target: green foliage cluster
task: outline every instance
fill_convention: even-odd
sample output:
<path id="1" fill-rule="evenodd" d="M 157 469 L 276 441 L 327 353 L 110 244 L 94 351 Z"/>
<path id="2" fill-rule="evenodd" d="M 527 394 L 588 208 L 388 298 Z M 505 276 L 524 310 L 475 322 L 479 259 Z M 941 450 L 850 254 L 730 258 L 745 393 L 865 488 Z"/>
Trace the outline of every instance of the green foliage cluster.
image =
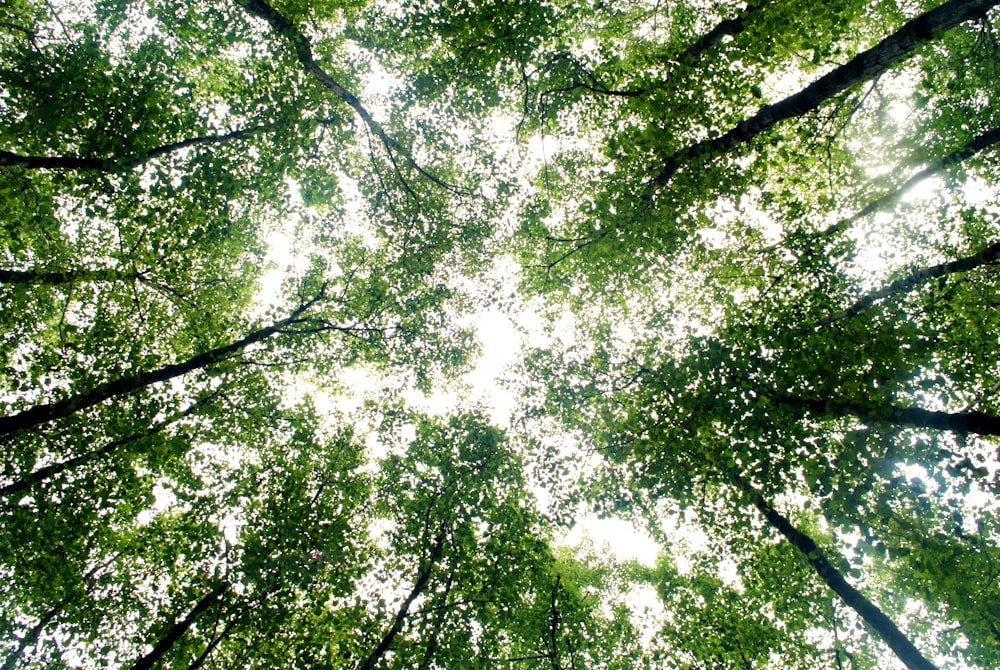
<path id="1" fill-rule="evenodd" d="M 997 437 L 1000 433 L 1000 295 L 997 170 L 997 1 L 898 2 L 473 0 L 412 1 L 8 0 L 0 11 L 0 664 L 13 668 L 515 668 L 519 669 L 997 667 L 1000 659 L 1000 554 Z M 403 398 L 460 386 L 476 355 L 475 313 L 491 307 L 539 314 L 545 337 L 525 344 L 518 362 L 514 418 L 503 429 L 469 401 L 440 416 L 414 410 Z M 619 561 L 590 545 L 560 546 L 558 535 L 590 511 L 643 526 L 662 546 L 656 565 Z M 359 409 L 346 407 L 359 371 L 384 382 Z M 518 276 L 496 278 L 494 268 L 517 264 Z"/>

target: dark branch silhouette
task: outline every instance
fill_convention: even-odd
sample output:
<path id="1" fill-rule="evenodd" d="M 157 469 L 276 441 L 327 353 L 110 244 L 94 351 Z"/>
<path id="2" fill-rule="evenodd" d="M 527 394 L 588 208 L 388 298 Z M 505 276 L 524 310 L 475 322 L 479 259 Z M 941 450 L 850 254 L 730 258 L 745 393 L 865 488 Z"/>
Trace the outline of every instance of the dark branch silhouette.
<path id="1" fill-rule="evenodd" d="M 918 183 L 934 176 L 957 164 L 1000 142 L 1000 128 L 994 128 L 975 137 L 961 147 L 941 158 L 936 160 L 910 177 L 897 187 L 873 201 L 851 216 L 840 220 L 817 234 L 822 237 L 827 237 L 843 231 L 857 221 L 871 214 L 885 209 L 893 204 Z"/>
<path id="2" fill-rule="evenodd" d="M 325 295 L 321 290 L 315 297 L 303 303 L 286 318 L 249 334 L 241 339 L 194 356 L 183 362 L 168 365 L 155 370 L 144 371 L 104 383 L 89 391 L 81 392 L 56 402 L 34 406 L 16 414 L 0 417 L 0 437 L 4 437 L 21 430 L 29 429 L 73 414 L 89 408 L 111 398 L 131 393 L 153 385 L 220 362 L 256 343 L 261 342 L 279 333 L 288 333 L 290 328 L 300 323 L 305 312 Z"/>
<path id="3" fill-rule="evenodd" d="M 412 589 L 398 611 L 390 628 L 383 637 L 375 649 L 364 661 L 358 670 L 372 670 L 388 650 L 396 637 L 402 630 L 411 605 L 427 587 L 433 570 L 443 551 L 445 536 L 443 529 L 437 536 L 435 544 L 431 550 L 427 563 L 420 573 Z"/>
<path id="4" fill-rule="evenodd" d="M 220 600 L 228 587 L 227 582 L 223 582 L 202 598 L 186 616 L 180 621 L 176 622 L 156 644 L 150 652 L 138 660 L 131 666 L 130 670 L 149 670 L 156 665 L 159 661 L 190 628 L 204 612 L 216 602 Z"/>
<path id="5" fill-rule="evenodd" d="M 199 409 L 210 403 L 218 395 L 217 391 L 200 399 L 184 410 L 137 433 L 115 440 L 100 448 L 61 462 L 42 467 L 5 486 L 0 489 L 0 498 L 7 498 L 14 494 L 36 485 L 61 473 L 101 459 L 115 452 L 123 446 L 134 443 L 157 434 L 184 418 L 192 415 Z"/>
<path id="6" fill-rule="evenodd" d="M 294 49 L 297 57 L 304 69 L 340 100 L 352 108 L 388 151 L 391 161 L 394 154 L 399 154 L 412 169 L 439 187 L 459 195 L 469 195 L 447 183 L 425 170 L 414 158 L 411 153 L 388 134 L 379 122 L 374 119 L 358 98 L 335 80 L 315 61 L 309 38 L 290 20 L 278 10 L 263 0 L 234 0 L 250 13 L 268 22 L 273 32 L 289 41 Z"/>
<path id="7" fill-rule="evenodd" d="M 659 189 L 666 185 L 681 167 L 696 165 L 731 151 L 782 121 L 803 115 L 818 108 L 825 101 L 852 86 L 882 73 L 914 52 L 917 48 L 966 21 L 983 17 L 988 10 L 1000 3 L 1000 0 L 949 0 L 941 5 L 910 21 L 870 49 L 859 54 L 847 63 L 836 68 L 800 91 L 776 103 L 766 106 L 719 137 L 703 140 L 678 151 L 666 159 L 661 170 L 648 184 L 647 199 L 651 199 Z"/>
<path id="8" fill-rule="evenodd" d="M 881 288 L 871 292 L 859 299 L 845 310 L 831 314 L 817 321 L 814 327 L 820 328 L 842 319 L 856 315 L 876 302 L 893 294 L 907 292 L 926 280 L 945 276 L 951 274 L 967 272 L 981 266 L 993 263 L 1000 259 L 1000 240 L 979 252 L 959 259 L 918 270 Z"/>
<path id="9" fill-rule="evenodd" d="M 276 125 L 258 125 L 250 128 L 232 131 L 228 133 L 186 139 L 157 147 L 146 152 L 123 158 L 103 158 L 68 156 L 24 156 L 0 149 L 0 166 L 10 166 L 28 169 L 95 170 L 106 171 L 136 167 L 154 158 L 175 152 L 186 148 L 203 145 L 212 145 L 246 137 L 262 131 L 273 129 Z"/>
<path id="10" fill-rule="evenodd" d="M 834 400 L 823 400 L 792 396 L 778 396 L 774 399 L 782 405 L 820 416 L 848 417 L 853 416 L 866 423 L 885 422 L 903 427 L 945 430 L 961 434 L 1000 435 L 1000 417 L 975 411 L 953 413 L 912 407 L 903 407 L 892 405 L 884 405 L 872 407 L 857 403 Z"/>
<path id="11" fill-rule="evenodd" d="M 771 526 L 778 530 L 807 560 L 826 585 L 871 626 L 910 670 L 937 670 L 936 666 L 927 660 L 913 644 L 879 608 L 847 582 L 843 576 L 830 562 L 812 539 L 793 526 L 787 519 L 766 502 L 760 492 L 736 474 L 732 478 L 737 487 L 745 493 Z"/>

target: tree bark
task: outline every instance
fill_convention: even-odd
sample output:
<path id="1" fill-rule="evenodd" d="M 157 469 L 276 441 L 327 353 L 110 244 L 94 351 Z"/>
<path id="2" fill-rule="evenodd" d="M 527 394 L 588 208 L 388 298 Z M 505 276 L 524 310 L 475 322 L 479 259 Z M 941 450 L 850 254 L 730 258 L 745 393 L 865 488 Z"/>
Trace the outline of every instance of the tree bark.
<path id="1" fill-rule="evenodd" d="M 733 18 L 720 21 L 713 29 L 703 35 L 672 59 L 682 63 L 692 62 L 720 42 L 724 37 L 737 35 L 744 31 L 749 20 L 766 6 L 770 0 L 758 0 L 754 2 L 749 2 L 743 11 Z"/>
<path id="2" fill-rule="evenodd" d="M 680 52 L 670 56 L 669 61 L 687 65 L 692 64 L 705 53 L 717 45 L 724 37 L 737 35 L 743 31 L 751 18 L 765 7 L 771 0 L 758 0 L 747 5 L 743 11 L 733 18 L 722 20 L 710 31 L 702 35 Z M 589 77 L 594 80 L 594 84 L 587 84 L 577 81 L 573 85 L 553 90 L 545 93 L 568 92 L 579 88 L 602 95 L 630 98 L 642 96 L 666 86 L 670 79 L 645 88 L 626 90 L 609 89 L 601 86 L 594 76 L 588 73 Z"/>
<path id="3" fill-rule="evenodd" d="M 37 405 L 13 415 L 0 417 L 0 439 L 18 431 L 32 428 L 48 422 L 66 417 L 89 408 L 111 398 L 140 390 L 156 383 L 165 381 L 220 362 L 254 344 L 265 340 L 298 321 L 302 314 L 322 297 L 322 291 L 317 296 L 301 305 L 288 317 L 265 328 L 254 331 L 242 339 L 194 356 L 183 362 L 165 366 L 156 370 L 146 371 L 104 383 L 89 391 L 76 394 L 57 402 Z"/>
<path id="4" fill-rule="evenodd" d="M 769 524 L 780 532 L 807 560 L 826 585 L 871 626 L 910 670 L 937 670 L 936 666 L 926 659 L 913 644 L 879 608 L 848 583 L 840 573 L 827 559 L 812 539 L 794 527 L 789 521 L 766 502 L 760 492 L 737 475 L 733 475 L 733 483 L 751 498 L 754 505 L 767 520 Z"/>
<path id="5" fill-rule="evenodd" d="M 1000 3 L 1000 0 L 949 0 L 934 9 L 906 23 L 894 33 L 864 52 L 820 78 L 804 89 L 776 103 L 766 106 L 719 137 L 702 141 L 684 148 L 667 158 L 662 169 L 649 184 L 648 197 L 652 197 L 658 189 L 667 184 L 682 166 L 699 163 L 728 152 L 750 141 L 779 122 L 805 114 L 817 108 L 825 101 L 859 82 L 875 77 L 903 59 L 923 44 L 966 21 L 984 16 L 988 10 Z"/>
<path id="6" fill-rule="evenodd" d="M 843 311 L 829 315 L 817 321 L 814 328 L 820 328 L 836 321 L 853 316 L 880 300 L 893 294 L 910 291 L 918 284 L 927 280 L 952 274 L 966 272 L 986 264 L 992 263 L 1000 259 L 1000 240 L 990 245 L 980 252 L 946 263 L 921 269 L 910 274 L 862 297 L 849 307 Z"/>
<path id="7" fill-rule="evenodd" d="M 182 621 L 176 622 L 164 636 L 157 642 L 152 651 L 139 659 L 131 666 L 130 670 L 150 670 L 190 628 L 200 616 L 205 611 L 213 604 L 219 600 L 229 585 L 223 582 L 201 599 Z"/>
<path id="8" fill-rule="evenodd" d="M 439 187 L 460 195 L 468 195 L 427 172 L 413 157 L 412 154 L 388 134 L 380 123 L 374 119 L 357 97 L 332 78 L 314 59 L 309 38 L 291 21 L 277 9 L 264 0 L 234 0 L 251 14 L 267 21 L 273 32 L 289 41 L 294 49 L 298 60 L 305 70 L 337 98 L 352 108 L 369 129 L 389 152 L 399 154 L 412 169 Z"/>
<path id="9" fill-rule="evenodd" d="M 61 612 L 62 608 L 66 600 L 47 612 L 31 630 L 27 632 L 23 638 L 19 641 L 16 649 L 8 654 L 1 669 L 3 670 L 14 670 L 22 656 L 24 650 L 28 647 L 36 644 L 42 632 L 49 623 Z"/>
<path id="10" fill-rule="evenodd" d="M 889 405 L 872 408 L 860 404 L 841 401 L 804 398 L 799 396 L 779 396 L 775 399 L 781 404 L 819 415 L 844 417 L 853 416 L 867 423 L 875 423 L 882 421 L 905 427 L 946 430 L 961 434 L 1000 435 L 1000 417 L 976 411 L 955 413 Z"/>
<path id="11" fill-rule="evenodd" d="M 227 133 L 186 139 L 156 147 L 144 153 L 118 159 L 69 156 L 24 156 L 0 149 L 0 166 L 10 166 L 33 170 L 43 169 L 58 170 L 87 170 L 110 171 L 137 167 L 154 158 L 194 146 L 219 144 L 231 140 L 238 139 L 275 127 L 271 125 L 261 125 Z"/>
<path id="12" fill-rule="evenodd" d="M 408 615 L 409 608 L 419 595 L 425 590 L 437 561 L 442 554 L 443 550 L 445 535 L 443 531 L 436 537 L 436 542 L 431 551 L 427 564 L 420 573 L 412 589 L 398 611 L 392 625 L 380 641 L 376 648 L 364 661 L 358 670 L 372 670 L 388 650 L 395 638 L 401 631 Z"/>

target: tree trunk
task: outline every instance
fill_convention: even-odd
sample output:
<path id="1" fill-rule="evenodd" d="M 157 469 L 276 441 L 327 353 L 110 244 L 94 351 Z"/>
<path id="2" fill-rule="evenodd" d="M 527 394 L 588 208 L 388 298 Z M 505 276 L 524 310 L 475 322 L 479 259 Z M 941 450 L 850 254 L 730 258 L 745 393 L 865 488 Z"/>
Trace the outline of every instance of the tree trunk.
<path id="1" fill-rule="evenodd" d="M 744 31 L 749 19 L 762 10 L 771 0 L 758 0 L 754 2 L 749 2 L 743 11 L 734 18 L 722 20 L 711 30 L 703 35 L 672 59 L 683 64 L 692 62 L 721 41 L 725 36 L 734 36 Z"/>
<path id="2" fill-rule="evenodd" d="M 414 601 L 425 589 L 429 582 L 432 571 L 443 550 L 445 535 L 443 531 L 438 536 L 435 544 L 431 551 L 427 564 L 418 576 L 414 586 L 397 613 L 392 625 L 380 641 L 376 648 L 364 661 L 358 670 L 372 670 L 390 647 L 396 636 L 401 632 L 410 607 Z"/>
<path id="3" fill-rule="evenodd" d="M 29 429 L 54 420 L 64 418 L 114 397 L 127 394 L 220 362 L 251 345 L 265 340 L 297 321 L 302 314 L 323 296 L 321 291 L 316 297 L 298 307 L 290 316 L 267 327 L 253 332 L 239 340 L 197 355 L 183 362 L 165 366 L 156 370 L 146 371 L 104 383 L 87 392 L 80 393 L 53 403 L 37 405 L 13 415 L 0 417 L 0 439 L 21 430 Z"/>
<path id="4" fill-rule="evenodd" d="M 6 498 L 63 472 L 103 458 L 125 445 L 151 436 L 163 431 L 170 425 L 192 414 L 198 409 L 209 403 L 217 395 L 214 393 L 199 400 L 186 409 L 163 421 L 140 432 L 111 442 L 103 447 L 64 461 L 39 468 L 17 480 L 0 488 L 0 498 Z"/>
<path id="5" fill-rule="evenodd" d="M 686 164 L 699 163 L 728 152 L 750 141 L 779 122 L 805 114 L 817 108 L 825 101 L 856 84 L 879 75 L 927 42 L 968 20 L 984 16 L 987 11 L 998 4 L 1000 0 L 949 0 L 934 9 L 906 23 L 894 33 L 847 63 L 833 70 L 799 92 L 771 105 L 766 106 L 719 137 L 702 141 L 681 150 L 667 158 L 661 171 L 649 184 L 648 197 L 652 197 L 658 189 L 667 184 L 678 170 Z"/>
<path id="6" fill-rule="evenodd" d="M 16 649 L 8 654 L 1 669 L 3 670 L 14 670 L 22 656 L 25 649 L 36 644 L 42 632 L 45 628 L 60 612 L 66 601 L 64 601 L 47 612 L 31 630 L 27 632 L 23 638 L 19 641 Z"/>
<path id="7" fill-rule="evenodd" d="M 781 404 L 819 415 L 844 417 L 853 416 L 867 423 L 875 423 L 882 421 L 905 427 L 946 430 L 961 434 L 1000 435 L 1000 417 L 976 411 L 953 413 L 890 405 L 872 408 L 860 404 L 833 400 L 828 401 L 792 396 L 779 396 L 774 399 Z"/>
<path id="8" fill-rule="evenodd" d="M 836 321 L 853 316 L 880 300 L 895 293 L 907 292 L 923 281 L 952 274 L 966 272 L 986 264 L 992 263 L 1000 259 L 1000 240 L 990 245 L 980 252 L 949 262 L 915 271 L 906 277 L 899 279 L 880 289 L 871 292 L 861 298 L 845 310 L 832 314 L 819 320 L 814 327 L 820 328 Z"/>
<path id="9" fill-rule="evenodd" d="M 460 196 L 469 194 L 448 184 L 425 170 L 416 160 L 411 153 L 388 134 L 380 123 L 374 119 L 358 98 L 335 80 L 315 61 L 309 39 L 298 27 L 277 9 L 264 0 L 236 0 L 236 2 L 250 13 L 267 21 L 273 32 L 289 41 L 295 50 L 296 56 L 303 68 L 338 99 L 352 108 L 390 154 L 396 153 L 415 171 L 439 187 Z"/>
<path id="10" fill-rule="evenodd" d="M 127 169 L 136 167 L 154 158 L 198 145 L 213 145 L 240 138 L 273 128 L 273 124 L 252 127 L 223 134 L 191 138 L 156 147 L 144 153 L 120 159 L 67 156 L 24 156 L 0 149 L 0 166 L 12 166 L 32 170 L 43 169 L 112 171 L 118 169 Z"/>
<path id="11" fill-rule="evenodd" d="M 139 279 L 140 273 L 108 268 L 106 269 L 54 271 L 26 270 L 8 270 L 0 269 L 0 283 L 38 286 L 39 285 L 57 285 L 87 282 L 110 282 L 135 279 Z"/>
<path id="12" fill-rule="evenodd" d="M 894 203 L 911 188 L 920 182 L 933 176 L 954 165 L 958 164 L 984 150 L 996 145 L 1000 140 L 1000 128 L 994 128 L 977 136 L 958 149 L 933 162 L 927 167 L 917 172 L 896 188 L 870 203 L 856 213 L 831 225 L 817 234 L 821 237 L 827 237 L 845 230 L 855 222 L 868 215 L 881 210 Z"/>
<path id="13" fill-rule="evenodd" d="M 733 475 L 733 482 L 751 498 L 754 505 L 774 528 L 778 530 L 807 560 L 824 582 L 849 606 L 871 626 L 910 670 L 937 670 L 936 666 L 927 660 L 913 644 L 880 609 L 849 584 L 840 573 L 826 558 L 811 538 L 797 529 L 783 516 L 774 510 L 756 489 L 737 475 Z"/>
<path id="14" fill-rule="evenodd" d="M 131 666 L 130 670 L 149 670 L 161 659 L 195 622 L 205 610 L 221 598 L 228 586 L 224 581 L 212 591 L 201 599 L 182 621 L 176 622 L 156 644 L 152 651 L 139 659 Z"/>

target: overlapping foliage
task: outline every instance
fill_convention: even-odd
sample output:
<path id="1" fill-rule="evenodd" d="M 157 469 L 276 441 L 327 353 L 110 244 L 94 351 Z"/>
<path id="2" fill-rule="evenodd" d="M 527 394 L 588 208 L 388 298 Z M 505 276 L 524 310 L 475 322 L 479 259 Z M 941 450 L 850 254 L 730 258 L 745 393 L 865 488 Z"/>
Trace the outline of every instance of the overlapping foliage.
<path id="1" fill-rule="evenodd" d="M 189 2 L 13 0 L 0 7 L 0 402 L 0 611 L 3 667 L 545 668 L 864 667 L 995 667 L 1000 660 L 996 437 L 1000 432 L 997 140 L 997 14 L 990 0 L 934 2 L 593 2 L 523 0 L 414 2 Z M 527 343 L 513 386 L 521 401 L 506 432 L 467 404 L 434 418 L 402 405 L 400 388 L 452 388 L 476 356 L 470 324 L 484 302 L 546 315 L 547 344 Z M 656 566 L 623 563 L 550 544 L 561 526 L 590 508 L 646 526 L 663 547 Z M 352 413 L 337 403 L 360 368 L 395 380 Z M 516 295 L 502 295 L 489 268 L 521 264 Z"/>

